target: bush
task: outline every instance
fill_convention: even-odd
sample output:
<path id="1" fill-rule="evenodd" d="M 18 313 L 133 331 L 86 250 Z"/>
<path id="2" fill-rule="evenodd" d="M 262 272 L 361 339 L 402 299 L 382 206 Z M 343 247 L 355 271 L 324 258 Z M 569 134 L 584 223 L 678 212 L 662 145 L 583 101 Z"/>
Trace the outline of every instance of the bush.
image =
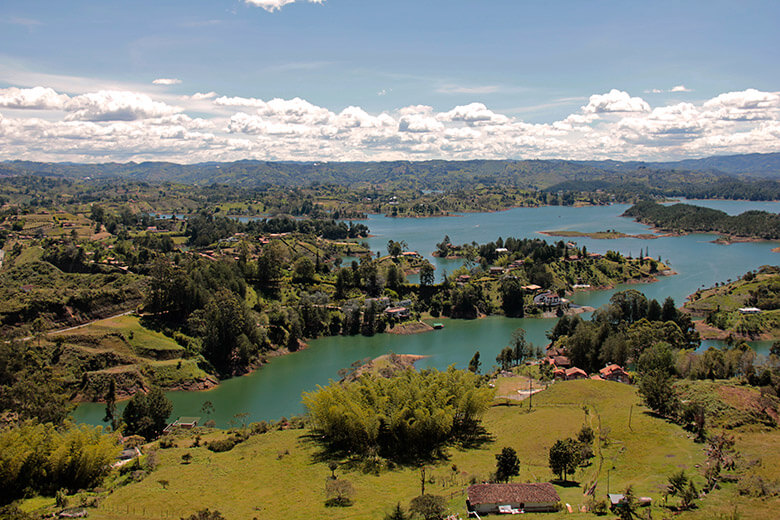
<path id="1" fill-rule="evenodd" d="M 769 482 L 759 475 L 752 473 L 748 473 L 739 479 L 737 486 L 737 490 L 739 495 L 757 498 L 770 496 L 774 496 L 778 494 L 778 484 L 775 482 Z"/>
<path id="2" fill-rule="evenodd" d="M 229 437 L 224 439 L 216 440 L 207 443 L 207 448 L 211 451 L 217 453 L 226 452 L 231 450 L 241 441 L 235 437 Z"/>
<path id="3" fill-rule="evenodd" d="M 392 378 L 363 377 L 353 383 L 328 385 L 310 393 L 304 393 L 303 400 L 309 412 L 312 428 L 332 450 L 343 450 L 364 455 L 377 454 L 386 458 L 401 457 L 430 456 L 443 446 L 461 439 L 472 438 L 478 432 L 479 418 L 492 401 L 493 391 L 481 385 L 481 378 L 473 373 L 451 368 L 444 372 L 433 370 L 414 371 L 408 370 Z"/>

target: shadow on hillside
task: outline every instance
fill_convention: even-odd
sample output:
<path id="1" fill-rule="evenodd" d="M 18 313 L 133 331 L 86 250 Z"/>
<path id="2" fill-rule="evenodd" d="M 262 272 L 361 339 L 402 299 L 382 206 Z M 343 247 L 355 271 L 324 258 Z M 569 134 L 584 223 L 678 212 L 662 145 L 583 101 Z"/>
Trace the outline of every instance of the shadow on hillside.
<path id="1" fill-rule="evenodd" d="M 312 464 L 337 462 L 341 468 L 377 474 L 382 471 L 398 468 L 418 467 L 429 464 L 450 460 L 449 449 L 456 449 L 462 451 L 481 448 L 485 444 L 495 441 L 493 435 L 480 425 L 467 435 L 462 436 L 447 444 L 422 452 L 409 446 L 383 453 L 381 449 L 373 450 L 366 453 L 359 453 L 330 445 L 322 435 L 314 432 L 299 435 L 299 442 L 313 449 Z"/>
<path id="2" fill-rule="evenodd" d="M 576 481 L 572 480 L 553 479 L 549 482 L 554 485 L 566 488 L 580 487 L 580 483 Z"/>

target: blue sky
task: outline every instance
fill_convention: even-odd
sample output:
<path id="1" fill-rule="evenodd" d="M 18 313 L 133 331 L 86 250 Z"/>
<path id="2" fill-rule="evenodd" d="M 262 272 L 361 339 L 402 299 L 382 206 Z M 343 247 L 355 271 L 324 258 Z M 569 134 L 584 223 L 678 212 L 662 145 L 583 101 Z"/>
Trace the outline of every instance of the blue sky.
<path id="1" fill-rule="evenodd" d="M 249 0 L 83 1 L 4 0 L 0 12 L 0 159 L 111 160 L 162 158 L 185 161 L 250 157 L 273 159 L 543 157 L 673 158 L 751 151 L 776 151 L 780 81 L 780 40 L 775 22 L 780 19 L 780 1 L 702 2 L 465 1 Z M 77 143 L 86 136 L 116 136 L 115 146 Z M 142 128 L 152 133 L 142 141 L 133 135 Z M 179 140 L 179 148 L 164 140 Z"/>

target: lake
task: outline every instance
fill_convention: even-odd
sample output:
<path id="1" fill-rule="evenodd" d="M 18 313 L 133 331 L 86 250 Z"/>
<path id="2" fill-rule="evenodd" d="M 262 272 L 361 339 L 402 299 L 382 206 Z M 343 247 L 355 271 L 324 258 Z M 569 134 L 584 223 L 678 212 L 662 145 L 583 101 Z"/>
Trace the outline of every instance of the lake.
<path id="1" fill-rule="evenodd" d="M 356 361 L 390 352 L 427 355 L 416 366 L 443 369 L 452 364 L 465 368 L 475 351 L 480 350 L 483 368 L 490 368 L 516 328 L 524 327 L 528 339 L 538 345 L 546 344 L 545 334 L 556 322 L 551 319 L 521 319 L 493 316 L 473 321 L 436 319 L 444 324 L 444 329 L 411 336 L 382 334 L 371 337 L 328 337 L 310 341 L 309 348 L 291 355 L 279 357 L 253 374 L 224 381 L 217 388 L 204 392 L 168 392 L 175 408 L 173 416 L 201 416 L 201 405 L 209 399 L 216 409 L 211 418 L 226 427 L 235 414 L 249 413 L 248 421 L 271 420 L 302 413 L 301 394 L 338 377 L 338 371 Z M 385 254 L 388 240 L 405 241 L 409 249 L 417 251 L 435 264 L 438 279 L 462 265 L 462 261 L 435 258 L 430 255 L 446 234 L 456 244 L 493 241 L 499 237 L 540 238 L 555 242 L 560 239 L 538 234 L 546 230 L 571 230 L 591 232 L 613 229 L 627 234 L 649 233 L 649 227 L 619 216 L 630 206 L 618 204 L 610 206 L 518 208 L 502 212 L 465 214 L 460 216 L 414 219 L 403 219 L 372 215 L 365 222 L 373 235 L 365 240 L 373 250 Z M 660 302 L 672 295 L 678 306 L 697 289 L 739 277 L 747 271 L 778 262 L 780 255 L 770 251 L 779 243 L 753 242 L 724 245 L 712 243 L 716 235 L 694 234 L 683 236 L 643 240 L 627 238 L 610 240 L 579 238 L 574 242 L 592 252 L 618 251 L 636 256 L 642 248 L 650 256 L 663 258 L 679 275 L 660 278 L 656 283 L 625 286 L 606 291 L 577 292 L 572 298 L 574 303 L 598 307 L 608 302 L 613 292 L 631 287 Z M 705 200 L 689 202 L 736 214 L 752 209 L 779 212 L 780 203 L 765 202 Z M 104 413 L 104 404 L 84 403 L 72 414 L 77 422 L 100 424 Z M 758 352 L 767 352 L 771 342 L 754 342 Z M 716 342 L 706 342 L 703 346 L 720 345 Z"/>

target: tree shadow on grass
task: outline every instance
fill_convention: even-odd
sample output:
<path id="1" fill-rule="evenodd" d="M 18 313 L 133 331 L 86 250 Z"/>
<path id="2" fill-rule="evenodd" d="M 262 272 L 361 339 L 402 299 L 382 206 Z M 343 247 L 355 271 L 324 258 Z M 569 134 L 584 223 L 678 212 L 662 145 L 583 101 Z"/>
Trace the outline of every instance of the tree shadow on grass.
<path id="1" fill-rule="evenodd" d="M 576 481 L 572 480 L 570 480 L 552 479 L 554 480 L 549 481 L 554 485 L 566 488 L 579 487 L 580 483 Z"/>
<path id="2" fill-rule="evenodd" d="M 317 464 L 338 461 L 340 466 L 345 469 L 359 469 L 368 473 L 375 473 L 400 467 L 416 467 L 450 460 L 450 456 L 447 452 L 450 447 L 462 451 L 480 448 L 486 444 L 494 441 L 494 436 L 487 431 L 482 425 L 475 427 L 473 432 L 458 437 L 450 442 L 434 448 L 429 451 L 422 452 L 409 449 L 398 450 L 392 453 L 362 453 L 340 448 L 329 444 L 324 436 L 315 432 L 306 433 L 299 436 L 299 442 L 313 449 L 312 464 Z"/>

